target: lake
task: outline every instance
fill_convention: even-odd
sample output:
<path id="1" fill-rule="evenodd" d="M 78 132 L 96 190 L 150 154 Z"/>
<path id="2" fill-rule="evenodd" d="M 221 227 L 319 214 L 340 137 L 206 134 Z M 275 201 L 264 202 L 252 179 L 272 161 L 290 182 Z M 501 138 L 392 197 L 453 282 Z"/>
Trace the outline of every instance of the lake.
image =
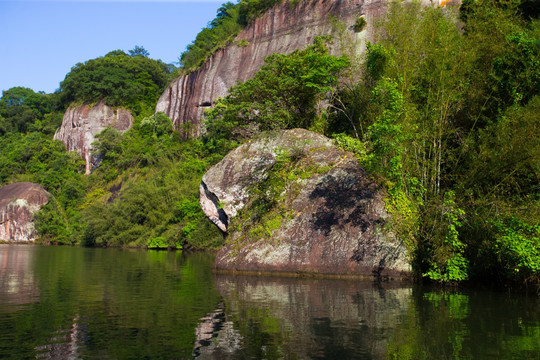
<path id="1" fill-rule="evenodd" d="M 447 291 L 418 285 L 361 281 L 218 275 L 212 273 L 213 254 L 92 248 L 0 245 L 0 359 L 190 359 L 540 359 L 540 299 L 536 296 L 470 289 Z"/>

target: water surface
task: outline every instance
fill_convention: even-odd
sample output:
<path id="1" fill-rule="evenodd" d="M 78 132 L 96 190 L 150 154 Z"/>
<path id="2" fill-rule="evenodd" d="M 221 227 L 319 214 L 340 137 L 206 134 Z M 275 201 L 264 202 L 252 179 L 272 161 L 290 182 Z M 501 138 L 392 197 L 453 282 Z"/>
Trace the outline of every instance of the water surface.
<path id="1" fill-rule="evenodd" d="M 215 275 L 211 273 L 212 254 L 133 250 L 0 245 L 0 358 L 107 359 L 402 359 L 540 359 L 540 302 L 538 297 L 471 289 L 450 292 L 398 283 L 376 283 L 346 280 L 302 279 Z"/>

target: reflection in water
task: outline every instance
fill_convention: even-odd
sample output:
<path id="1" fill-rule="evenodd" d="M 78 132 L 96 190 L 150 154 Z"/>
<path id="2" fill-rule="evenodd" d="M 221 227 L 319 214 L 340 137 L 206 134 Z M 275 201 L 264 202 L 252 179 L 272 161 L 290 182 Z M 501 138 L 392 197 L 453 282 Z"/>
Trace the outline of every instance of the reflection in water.
<path id="1" fill-rule="evenodd" d="M 70 247 L 6 246 L 0 248 L 0 256 L 2 267 L 0 296 L 0 358 L 85 359 L 191 358 L 198 319 L 216 307 L 221 299 L 213 286 L 211 267 L 213 259 L 211 254 L 184 254 L 180 252 L 166 252 L 112 249 L 93 249 Z M 16 278 L 17 282 L 4 280 Z"/>
<path id="2" fill-rule="evenodd" d="M 540 302 L 538 298 L 489 291 L 465 290 L 445 292 L 424 287 L 389 283 L 377 284 L 359 281 L 211 275 L 213 256 L 209 254 L 108 249 L 0 245 L 0 358 L 83 359 L 193 358 L 202 359 L 455 359 L 540 359 Z"/>
<path id="3" fill-rule="evenodd" d="M 33 256 L 32 247 L 25 245 L 14 245 L 0 244 L 0 296 L 3 306 L 0 307 L 0 311 L 12 311 L 26 304 L 34 302 L 39 298 L 39 289 L 36 283 L 32 267 Z M 13 249 L 10 251 L 6 250 Z"/>
<path id="4" fill-rule="evenodd" d="M 243 338 L 233 327 L 232 322 L 226 320 L 222 302 L 215 311 L 200 319 L 200 322 L 195 331 L 196 336 L 196 340 L 193 353 L 193 358 L 204 359 L 234 359 L 236 354 L 243 346 Z"/>
<path id="5" fill-rule="evenodd" d="M 377 285 L 367 282 L 335 280 L 278 278 L 268 278 L 220 275 L 215 277 L 215 283 L 218 290 L 223 297 L 226 308 L 227 320 L 233 324 L 243 342 L 242 347 L 231 358 L 357 358 L 386 359 L 387 345 L 397 318 L 407 312 L 412 290 L 397 283 L 386 283 Z M 220 343 L 216 342 L 215 348 L 220 348 Z"/>
<path id="6" fill-rule="evenodd" d="M 428 288 L 391 283 L 378 284 L 358 281 L 278 278 L 218 275 L 214 277 L 215 285 L 224 300 L 224 310 L 217 310 L 220 325 L 207 330 L 206 337 L 211 345 L 201 348 L 193 355 L 208 359 L 262 359 L 404 359 L 540 359 L 540 310 L 538 298 L 484 291 L 463 290 L 456 292 L 433 291 Z M 226 334 L 222 334 L 225 324 L 228 324 Z M 240 346 L 230 347 L 231 342 Z"/>
<path id="7" fill-rule="evenodd" d="M 79 318 L 75 317 L 72 321 L 71 328 L 64 330 L 56 331 L 53 337 L 48 340 L 46 345 L 42 345 L 35 348 L 36 352 L 36 358 L 41 359 L 63 359 L 70 360 L 79 358 L 78 349 L 78 343 L 81 338 L 85 328 L 84 324 L 79 324 Z"/>

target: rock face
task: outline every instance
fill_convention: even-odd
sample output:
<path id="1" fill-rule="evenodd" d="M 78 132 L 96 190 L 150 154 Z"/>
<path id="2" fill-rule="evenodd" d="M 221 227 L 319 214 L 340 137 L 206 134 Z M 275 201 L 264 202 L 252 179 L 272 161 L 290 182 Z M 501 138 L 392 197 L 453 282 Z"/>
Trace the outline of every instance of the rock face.
<path id="1" fill-rule="evenodd" d="M 383 199 L 386 194 L 380 187 L 369 179 L 352 154 L 337 149 L 327 137 L 305 130 L 295 129 L 264 134 L 234 150 L 204 175 L 200 189 L 202 210 L 221 230 L 228 233 L 225 246 L 218 252 L 214 267 L 219 270 L 233 271 L 282 272 L 292 273 L 396 277 L 408 275 L 411 269 L 407 259 L 407 250 L 385 226 L 388 216 Z"/>
<path id="2" fill-rule="evenodd" d="M 294 6 L 286 1 L 268 11 L 240 33 L 234 43 L 217 52 L 197 71 L 180 77 L 171 84 L 161 96 L 156 107 L 156 112 L 161 111 L 170 117 L 177 131 L 183 124 L 190 123 L 194 125 L 194 135 L 199 135 L 201 131 L 201 121 L 205 110 L 219 97 L 224 97 L 231 86 L 251 78 L 264 63 L 264 58 L 273 53 L 289 53 L 312 43 L 316 36 L 334 33 L 334 28 L 329 20 L 330 15 L 346 24 L 350 40 L 357 41 L 357 46 L 362 47 L 366 38 L 371 38 L 376 17 L 384 12 L 384 0 L 305 0 Z M 359 16 L 365 17 L 368 27 L 359 33 L 354 32 L 353 26 Z M 339 45 L 336 41 L 335 48 L 331 51 L 335 54 L 339 53 Z M 246 44 L 247 40 L 248 46 L 238 46 Z"/>
<path id="3" fill-rule="evenodd" d="M 104 99 L 92 107 L 85 105 L 69 108 L 64 115 L 61 128 L 54 134 L 54 139 L 60 140 L 65 144 L 68 151 L 76 151 L 81 154 L 86 163 L 86 174 L 89 174 L 93 168 L 97 167 L 97 159 L 92 158 L 91 153 L 91 145 L 95 140 L 95 135 L 99 133 L 107 127 L 111 126 L 120 131 L 126 131 L 133 125 L 133 117 L 129 111 L 125 109 L 115 109 L 105 104 Z"/>
<path id="4" fill-rule="evenodd" d="M 156 112 L 163 112 L 171 119 L 176 130 L 182 130 L 182 124 L 192 124 L 189 128 L 192 136 L 199 136 L 203 130 L 201 126 L 205 110 L 213 105 L 215 100 L 226 95 L 229 88 L 239 82 L 243 82 L 253 77 L 264 63 L 264 58 L 274 53 L 289 53 L 312 43 L 316 36 L 325 35 L 337 35 L 336 38 L 343 37 L 347 47 L 353 43 L 357 53 L 364 51 L 366 40 L 374 40 L 376 22 L 385 12 L 386 0 L 301 0 L 297 5 L 290 5 L 288 1 L 284 1 L 266 12 L 240 33 L 233 43 L 218 51 L 198 70 L 178 78 L 163 93 L 156 106 Z M 419 0 L 425 5 L 456 6 L 460 4 L 461 0 Z M 330 18 L 336 18 L 346 26 L 345 34 L 338 34 Z M 359 17 L 363 17 L 368 25 L 361 32 L 356 32 L 354 25 Z M 330 50 L 333 55 L 340 55 L 342 44 L 337 38 Z"/>
<path id="5" fill-rule="evenodd" d="M 47 204 L 50 194 L 37 184 L 26 182 L 21 182 L 8 185 L 0 188 L 0 240 L 11 242 L 31 242 L 35 240 L 35 234 L 33 222 L 34 218 L 33 214 L 40 209 L 43 205 Z"/>

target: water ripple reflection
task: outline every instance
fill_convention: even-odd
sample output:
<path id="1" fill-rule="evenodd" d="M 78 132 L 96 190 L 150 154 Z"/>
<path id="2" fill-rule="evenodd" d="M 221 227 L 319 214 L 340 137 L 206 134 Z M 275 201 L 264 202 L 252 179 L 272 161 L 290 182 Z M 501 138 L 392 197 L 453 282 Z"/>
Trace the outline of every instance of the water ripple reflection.
<path id="1" fill-rule="evenodd" d="M 538 359 L 540 352 L 540 310 L 538 298 L 512 294 L 473 290 L 447 291 L 397 283 L 375 283 L 358 281 L 214 275 L 214 283 L 223 300 L 223 306 L 215 312 L 213 327 L 206 327 L 207 346 L 201 341 L 194 356 L 203 359 L 437 359 Z"/>

